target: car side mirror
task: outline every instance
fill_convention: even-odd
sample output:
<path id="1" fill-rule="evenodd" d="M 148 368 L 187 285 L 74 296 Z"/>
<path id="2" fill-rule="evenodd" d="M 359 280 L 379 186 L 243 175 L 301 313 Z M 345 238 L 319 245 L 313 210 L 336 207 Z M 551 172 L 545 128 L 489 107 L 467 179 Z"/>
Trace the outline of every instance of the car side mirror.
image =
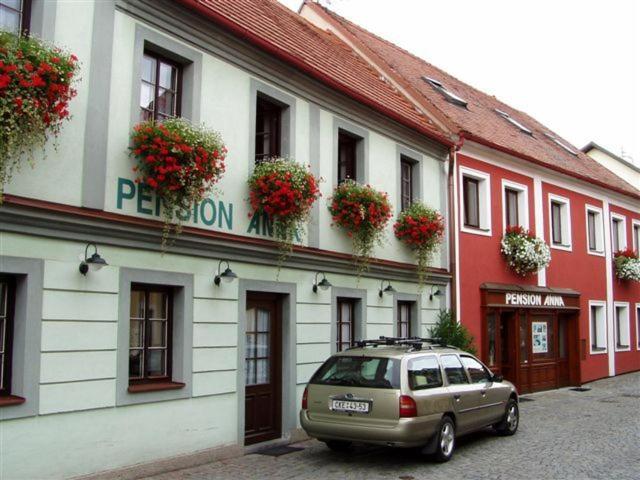
<path id="1" fill-rule="evenodd" d="M 498 374 L 494 374 L 492 378 L 492 381 L 495 382 L 502 382 L 504 379 L 503 375 Z"/>

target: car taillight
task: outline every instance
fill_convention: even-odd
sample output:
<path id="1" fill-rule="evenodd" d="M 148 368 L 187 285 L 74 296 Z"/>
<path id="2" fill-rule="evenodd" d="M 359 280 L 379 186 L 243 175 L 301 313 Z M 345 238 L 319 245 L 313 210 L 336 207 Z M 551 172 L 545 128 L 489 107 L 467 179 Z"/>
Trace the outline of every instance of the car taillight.
<path id="1" fill-rule="evenodd" d="M 417 406 L 413 398 L 406 395 L 401 395 L 399 398 L 399 414 L 400 418 L 415 417 L 417 416 Z"/>
<path id="2" fill-rule="evenodd" d="M 307 410 L 308 406 L 308 387 L 305 387 L 305 389 L 302 398 L 302 408 L 303 410 Z"/>

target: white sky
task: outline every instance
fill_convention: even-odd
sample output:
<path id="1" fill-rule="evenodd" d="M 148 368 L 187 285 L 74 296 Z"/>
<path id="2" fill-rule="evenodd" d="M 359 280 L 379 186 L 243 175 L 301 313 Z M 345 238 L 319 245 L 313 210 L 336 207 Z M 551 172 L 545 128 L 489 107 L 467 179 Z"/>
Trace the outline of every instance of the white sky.
<path id="1" fill-rule="evenodd" d="M 369 30 L 423 58 L 469 84 L 529 114 L 580 148 L 592 140 L 618 155 L 624 150 L 640 166 L 640 0 L 401 0 L 330 0 L 329 8 Z M 302 0 L 278 0 L 296 11 Z"/>

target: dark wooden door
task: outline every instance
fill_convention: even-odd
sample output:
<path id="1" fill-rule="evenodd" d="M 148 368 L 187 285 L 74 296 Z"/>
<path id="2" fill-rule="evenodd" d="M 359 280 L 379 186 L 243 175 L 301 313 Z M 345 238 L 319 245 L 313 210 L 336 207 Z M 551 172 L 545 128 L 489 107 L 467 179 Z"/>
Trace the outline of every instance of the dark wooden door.
<path id="1" fill-rule="evenodd" d="M 516 337 L 515 333 L 516 323 L 516 316 L 514 311 L 501 311 L 498 330 L 499 332 L 499 359 L 500 371 L 506 379 L 515 383 L 517 382 L 516 373 L 517 366 L 516 359 Z"/>
<path id="2" fill-rule="evenodd" d="M 247 299 L 245 348 L 245 444 L 248 445 L 281 437 L 281 326 L 281 301 L 276 295 L 249 293 Z"/>
<path id="3" fill-rule="evenodd" d="M 529 379 L 530 391 L 534 392 L 537 391 L 557 388 L 557 370 L 556 366 L 557 360 L 556 356 L 557 344 L 555 337 L 556 328 L 555 316 L 551 314 L 537 313 L 529 313 L 531 338 L 531 351 L 530 353 L 531 363 L 529 367 Z"/>

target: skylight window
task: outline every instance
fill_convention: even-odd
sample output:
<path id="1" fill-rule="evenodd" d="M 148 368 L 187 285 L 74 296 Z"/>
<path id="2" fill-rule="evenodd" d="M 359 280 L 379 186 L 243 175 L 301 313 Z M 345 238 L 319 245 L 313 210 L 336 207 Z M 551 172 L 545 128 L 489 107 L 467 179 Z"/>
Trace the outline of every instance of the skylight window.
<path id="1" fill-rule="evenodd" d="M 546 136 L 555 143 L 559 146 L 564 149 L 568 152 L 573 155 L 577 155 L 577 152 L 572 148 L 554 136 L 548 133 L 545 133 L 545 137 Z"/>
<path id="2" fill-rule="evenodd" d="M 443 95 L 445 99 L 451 103 L 464 107 L 467 107 L 467 101 L 462 98 L 449 90 L 439 81 L 423 75 L 422 79 Z"/>
<path id="3" fill-rule="evenodd" d="M 497 113 L 510 123 L 515 126 L 523 132 L 528 134 L 529 135 L 533 135 L 533 132 L 528 128 L 510 116 L 508 113 L 498 109 L 495 109 L 496 113 Z"/>

